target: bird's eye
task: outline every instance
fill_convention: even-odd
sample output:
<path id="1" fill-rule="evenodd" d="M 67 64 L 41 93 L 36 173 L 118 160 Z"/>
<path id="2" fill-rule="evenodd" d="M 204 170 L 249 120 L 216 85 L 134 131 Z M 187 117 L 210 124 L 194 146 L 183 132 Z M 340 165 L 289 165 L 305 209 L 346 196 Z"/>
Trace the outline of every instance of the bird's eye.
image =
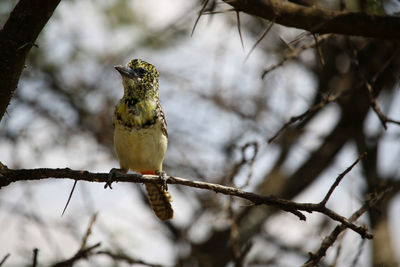
<path id="1" fill-rule="evenodd" d="M 144 69 L 142 68 L 137 68 L 136 71 L 137 75 L 141 78 L 148 72 Z"/>

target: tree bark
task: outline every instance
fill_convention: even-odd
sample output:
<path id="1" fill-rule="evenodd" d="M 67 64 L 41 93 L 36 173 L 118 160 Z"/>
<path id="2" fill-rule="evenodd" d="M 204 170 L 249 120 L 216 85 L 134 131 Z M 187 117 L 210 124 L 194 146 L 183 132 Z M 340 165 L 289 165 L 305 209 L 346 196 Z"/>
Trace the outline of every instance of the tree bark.
<path id="1" fill-rule="evenodd" d="M 331 33 L 360 36 L 377 38 L 382 39 L 395 39 L 400 40 L 400 17 L 381 15 L 368 14 L 363 12 L 351 12 L 325 9 L 316 7 L 309 7 L 292 3 L 288 1 L 276 0 L 223 0 L 228 4 L 232 6 L 238 11 L 242 11 L 248 14 L 257 16 L 277 23 L 282 25 L 306 30 L 312 33 L 317 33 L 322 34 Z"/>
<path id="2" fill-rule="evenodd" d="M 52 15 L 60 0 L 20 0 L 11 13 L 8 19 L 0 31 L 0 121 L 3 116 L 16 88 L 25 63 L 26 58 L 30 50 L 34 45 L 39 34 L 49 19 Z"/>

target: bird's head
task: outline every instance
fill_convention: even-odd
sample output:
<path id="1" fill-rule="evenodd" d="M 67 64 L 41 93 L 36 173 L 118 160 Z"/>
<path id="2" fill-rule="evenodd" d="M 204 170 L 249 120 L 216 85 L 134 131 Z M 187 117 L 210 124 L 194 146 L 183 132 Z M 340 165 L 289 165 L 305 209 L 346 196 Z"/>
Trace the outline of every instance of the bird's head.
<path id="1" fill-rule="evenodd" d="M 158 80 L 159 74 L 156 69 L 152 64 L 146 62 L 139 59 L 133 59 L 124 66 L 122 65 L 115 66 L 115 69 L 120 73 L 122 77 L 122 81 L 124 88 L 124 95 L 133 97 L 141 99 L 158 97 Z"/>

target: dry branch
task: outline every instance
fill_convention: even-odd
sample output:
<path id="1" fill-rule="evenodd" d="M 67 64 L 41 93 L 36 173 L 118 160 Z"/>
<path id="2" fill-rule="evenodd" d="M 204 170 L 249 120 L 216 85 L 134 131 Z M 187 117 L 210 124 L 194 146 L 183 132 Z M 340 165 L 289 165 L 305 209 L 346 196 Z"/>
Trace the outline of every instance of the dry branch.
<path id="1" fill-rule="evenodd" d="M 322 100 L 318 103 L 299 115 L 291 117 L 289 121 L 284 124 L 272 137 L 267 140 L 269 144 L 270 143 L 273 142 L 278 136 L 290 126 L 296 122 L 304 119 L 311 114 L 321 109 L 327 105 L 328 104 L 335 101 L 345 93 L 346 91 L 330 96 L 323 96 Z"/>
<path id="2" fill-rule="evenodd" d="M 282 59 L 278 62 L 270 66 L 264 70 L 261 76 L 263 80 L 267 74 L 281 66 L 285 63 L 290 60 L 293 60 L 299 57 L 302 52 L 310 48 L 316 47 L 321 43 L 331 37 L 333 35 L 323 35 L 325 36 L 315 37 L 313 41 L 313 42 L 304 45 L 296 49 L 291 50 L 290 53 L 284 55 Z M 317 47 L 317 51 L 321 59 L 321 53 Z M 290 46 L 287 47 L 291 48 Z"/>
<path id="3" fill-rule="evenodd" d="M 309 7 L 296 4 L 288 1 L 276 0 L 225 0 L 223 1 L 232 6 L 237 10 L 269 20 L 285 26 L 298 28 L 306 30 L 312 33 L 317 33 L 321 34 L 332 33 L 370 37 L 382 39 L 400 39 L 400 17 L 368 14 L 361 12 L 351 12 L 325 9 L 313 6 Z"/>
<path id="4" fill-rule="evenodd" d="M 308 267 L 317 266 L 318 262 L 325 256 L 326 252 L 333 244 L 337 239 L 340 233 L 341 233 L 348 228 L 342 224 L 335 227 L 331 234 L 325 237 L 322 242 L 319 249 L 314 253 L 309 252 L 310 258 L 302 267 Z M 372 207 L 393 189 L 389 187 L 376 194 L 372 195 L 372 197 L 368 200 L 355 212 L 348 218 L 348 221 L 352 222 L 356 220 L 363 214 Z"/>
<path id="5" fill-rule="evenodd" d="M 352 50 L 353 58 L 353 63 L 358 70 L 361 81 L 362 80 L 367 92 L 367 95 L 370 102 L 370 105 L 378 117 L 381 123 L 385 130 L 387 130 L 387 123 L 391 123 L 395 124 L 400 125 L 400 121 L 392 119 L 383 114 L 383 113 L 377 102 L 377 94 L 374 92 L 373 85 L 384 70 L 389 66 L 400 51 L 399 46 L 397 48 L 390 58 L 389 58 L 375 74 L 369 82 L 363 75 L 361 69 L 360 64 L 357 58 L 358 51 L 355 49 Z"/>
<path id="6" fill-rule="evenodd" d="M 325 206 L 327 200 L 340 180 L 344 177 L 364 155 L 362 155 L 346 171 L 337 178 L 335 183 L 328 192 L 327 196 L 319 203 L 299 203 L 284 199 L 278 198 L 272 195 L 264 196 L 249 192 L 236 188 L 212 183 L 197 181 L 193 181 L 179 177 L 167 176 L 167 184 L 177 184 L 214 191 L 226 195 L 235 196 L 249 201 L 256 205 L 267 205 L 276 207 L 284 211 L 289 212 L 297 216 L 301 220 L 306 220 L 306 216 L 301 212 L 319 212 L 342 224 L 356 232 L 363 238 L 371 239 L 373 237 L 366 227 L 362 226 L 358 226 L 339 214 Z M 100 182 L 107 183 L 109 180 L 109 173 L 93 173 L 86 171 L 82 171 L 72 170 L 68 168 L 60 169 L 21 169 L 17 170 L 4 167 L 0 171 L 0 188 L 8 185 L 13 182 L 20 181 L 37 180 L 49 178 L 68 178 L 78 180 L 93 182 Z M 164 184 L 164 180 L 155 175 L 125 174 L 116 173 L 114 182 L 152 183 Z"/>
<path id="7" fill-rule="evenodd" d="M 94 249 L 95 249 L 101 245 L 101 243 L 96 243 L 96 244 L 79 251 L 74 256 L 69 259 L 53 264 L 52 267 L 66 267 L 73 266 L 74 263 L 82 259 L 86 259 L 87 258 L 92 254 Z"/>
<path id="8" fill-rule="evenodd" d="M 92 228 L 97 218 L 97 213 L 95 213 L 92 217 L 90 221 L 84 236 L 83 236 L 79 250 L 70 258 L 66 260 L 58 262 L 52 265 L 53 267 L 72 266 L 76 262 L 82 259 L 85 259 L 92 255 L 94 249 L 100 246 L 100 243 L 95 243 L 97 244 L 87 247 L 86 245 L 89 237 L 92 231 Z"/>

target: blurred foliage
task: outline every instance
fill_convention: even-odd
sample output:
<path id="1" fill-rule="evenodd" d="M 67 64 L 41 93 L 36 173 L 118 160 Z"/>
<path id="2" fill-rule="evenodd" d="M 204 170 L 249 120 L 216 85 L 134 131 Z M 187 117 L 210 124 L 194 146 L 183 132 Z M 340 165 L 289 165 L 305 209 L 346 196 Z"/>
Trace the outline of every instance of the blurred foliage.
<path id="1" fill-rule="evenodd" d="M 246 61 L 246 55 L 268 26 L 268 22 L 240 13 L 240 25 L 245 45 L 245 53 L 241 47 L 235 12 L 223 12 L 230 7 L 219 1 L 209 1 L 206 12 L 220 11 L 224 13 L 202 15 L 192 38 L 191 31 L 201 6 L 200 1 L 173 1 L 169 3 L 115 0 L 111 1 L 63 1 L 49 22 L 31 53 L 8 112 L 0 124 L 2 162 L 11 168 L 23 168 L 52 166 L 107 171 L 117 164 L 113 151 L 111 118 L 115 104 L 122 95 L 122 86 L 113 66 L 124 63 L 134 57 L 142 58 L 154 64 L 160 72 L 160 96 L 166 113 L 170 137 L 165 169 L 171 175 L 232 185 L 263 194 L 271 194 L 306 202 L 320 201 L 337 175 L 350 165 L 359 154 L 368 151 L 368 159 L 349 175 L 335 192 L 330 203 L 341 214 L 351 214 L 369 194 L 390 183 L 397 187 L 384 203 L 360 221 L 370 226 L 378 238 L 370 242 L 361 242 L 359 236 L 347 232 L 331 249 L 321 266 L 327 266 L 338 259 L 338 266 L 349 266 L 358 261 L 362 266 L 396 262 L 395 245 L 400 233 L 392 224 L 400 220 L 390 208 L 398 209 L 399 157 L 399 127 L 391 123 L 385 132 L 376 114 L 371 108 L 365 88 L 365 82 L 371 82 L 379 105 L 390 118 L 399 119 L 398 77 L 400 61 L 397 45 L 393 42 L 332 35 L 315 45 L 315 38 L 298 30 L 275 25 Z M 291 216 L 266 207 L 251 207 L 245 202 L 198 190 L 170 186 L 177 218 L 167 224 L 159 223 L 148 207 L 140 187 L 115 185 L 117 193 L 100 191 L 102 186 L 82 184 L 73 197 L 69 212 L 62 219 L 58 217 L 72 184 L 40 183 L 15 184 L 0 191 L 0 205 L 5 208 L 0 215 L 0 226 L 6 224 L 13 228 L 2 236 L 12 237 L 13 243 L 1 246 L 2 251 L 11 251 L 10 263 L 17 255 L 26 262 L 34 246 L 40 246 L 41 260 L 55 262 L 71 256 L 79 246 L 89 218 L 95 211 L 101 211 L 91 239 L 101 241 L 106 249 L 136 256 L 147 261 L 165 265 L 194 266 L 221 266 L 242 261 L 248 266 L 285 266 L 301 265 L 308 257 L 307 252 L 318 248 L 321 237 L 327 235 L 336 224 L 317 215 L 309 215 L 306 225 Z M 292 124 L 272 144 L 267 142 L 289 118 L 303 113 L 330 96 L 338 96 L 337 100 L 309 113 L 305 118 Z M 0 4 L 0 22 L 4 22 L 16 1 L 2 0 Z M 104 256 L 90 260 L 93 266 L 119 264 Z M 380 1 L 368 1 L 368 11 L 381 14 Z M 281 65 L 261 79 L 262 72 L 282 60 Z M 284 60 L 291 52 L 303 51 L 289 60 Z M 369 244 L 372 254 L 364 247 Z"/>

